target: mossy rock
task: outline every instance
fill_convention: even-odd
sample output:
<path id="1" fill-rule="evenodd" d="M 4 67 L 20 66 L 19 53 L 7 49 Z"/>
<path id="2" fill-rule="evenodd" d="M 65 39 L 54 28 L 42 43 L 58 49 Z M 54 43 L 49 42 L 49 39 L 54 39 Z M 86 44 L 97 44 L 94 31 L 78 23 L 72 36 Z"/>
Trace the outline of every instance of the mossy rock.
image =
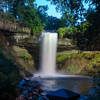
<path id="1" fill-rule="evenodd" d="M 74 73 L 80 69 L 80 67 L 78 66 L 68 66 L 67 70 Z"/>
<path id="2" fill-rule="evenodd" d="M 57 62 L 61 62 L 68 59 L 69 58 L 77 56 L 77 53 L 71 53 L 73 54 L 68 54 L 62 55 L 64 54 L 57 56 Z"/>
<path id="3" fill-rule="evenodd" d="M 93 75 L 99 72 L 100 72 L 100 53 L 92 52 L 84 52 L 80 53 L 76 53 L 68 54 L 63 55 L 65 54 L 59 55 L 57 57 L 57 65 L 59 70 L 61 70 L 61 72 L 67 72 L 75 74 L 82 74 L 89 75 Z"/>
<path id="4" fill-rule="evenodd" d="M 17 47 L 19 46 L 14 46 L 12 47 L 14 52 L 13 53 L 13 54 L 16 58 L 16 62 L 20 64 L 24 70 L 29 71 L 27 72 L 33 73 L 35 70 L 34 64 L 34 60 L 32 56 L 31 57 L 31 53 L 30 55 L 29 53 L 25 48 Z"/>
<path id="5" fill-rule="evenodd" d="M 24 58 L 32 59 L 32 57 L 28 52 L 26 49 L 21 48 L 17 46 L 13 46 L 13 50 L 17 53 L 17 56 Z"/>
<path id="6" fill-rule="evenodd" d="M 70 56 L 68 55 L 64 55 L 62 56 L 58 56 L 57 59 L 58 62 L 61 62 L 65 60 Z"/>

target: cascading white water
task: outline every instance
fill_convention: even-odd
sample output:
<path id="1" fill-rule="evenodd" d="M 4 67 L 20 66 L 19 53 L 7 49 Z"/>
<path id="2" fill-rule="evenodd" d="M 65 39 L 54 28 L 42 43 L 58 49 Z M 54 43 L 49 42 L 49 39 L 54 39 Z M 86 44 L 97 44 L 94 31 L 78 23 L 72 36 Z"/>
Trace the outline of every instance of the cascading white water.
<path id="1" fill-rule="evenodd" d="M 56 72 L 56 59 L 57 45 L 57 38 L 58 40 L 57 36 L 58 37 L 57 33 L 45 32 L 43 32 L 41 38 L 40 36 L 41 50 L 41 58 L 40 62 L 41 60 L 40 65 L 40 71 L 39 72 L 34 74 L 34 78 L 35 77 L 47 78 L 45 77 L 49 78 L 53 77 L 51 78 L 61 78 L 64 77 L 62 78 L 67 77 L 65 78 L 70 77 L 83 77 L 85 76 L 78 75 L 67 75 L 59 73 Z M 87 77 L 86 75 L 86 78 L 90 78 L 91 77 Z"/>
<path id="2" fill-rule="evenodd" d="M 52 75 L 56 73 L 56 58 L 57 44 L 57 33 L 43 32 L 42 35 L 41 39 L 42 37 L 41 43 L 42 41 L 41 52 L 41 62 L 40 66 L 41 68 L 40 72 L 43 74 L 50 75 Z"/>

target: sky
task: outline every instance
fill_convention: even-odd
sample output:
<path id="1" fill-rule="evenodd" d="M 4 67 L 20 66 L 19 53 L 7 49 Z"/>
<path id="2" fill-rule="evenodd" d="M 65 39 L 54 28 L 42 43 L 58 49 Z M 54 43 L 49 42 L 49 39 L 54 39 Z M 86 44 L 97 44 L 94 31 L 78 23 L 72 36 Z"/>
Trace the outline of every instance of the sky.
<path id="1" fill-rule="evenodd" d="M 48 5 L 48 9 L 47 13 L 49 16 L 53 16 L 59 18 L 61 18 L 61 14 L 57 12 L 55 8 L 56 8 L 56 6 L 51 4 L 49 1 L 43 0 L 36 0 L 37 6 L 44 5 Z"/>
<path id="2" fill-rule="evenodd" d="M 59 18 L 61 18 L 62 15 L 60 15 L 62 14 L 56 11 L 56 6 L 50 3 L 49 1 L 45 0 L 36 0 L 36 2 L 34 2 L 38 5 L 37 6 L 43 5 L 47 5 L 49 9 L 48 9 L 47 13 L 49 16 L 53 16 Z M 88 9 L 89 5 L 90 4 L 83 3 L 86 9 Z"/>

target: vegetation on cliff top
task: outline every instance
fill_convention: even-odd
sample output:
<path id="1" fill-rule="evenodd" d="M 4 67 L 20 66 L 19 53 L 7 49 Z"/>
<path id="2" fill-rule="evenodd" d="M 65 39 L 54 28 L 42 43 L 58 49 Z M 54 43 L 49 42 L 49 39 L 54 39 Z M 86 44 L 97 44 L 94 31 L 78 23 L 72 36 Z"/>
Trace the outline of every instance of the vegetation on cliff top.
<path id="1" fill-rule="evenodd" d="M 77 47 L 78 45 L 79 49 L 84 50 L 100 50 L 100 17 L 99 19 L 100 15 L 100 1 L 98 0 L 47 0 L 52 2 L 51 3 L 57 6 L 56 10 L 62 13 L 62 15 L 61 20 L 65 22 L 64 26 L 60 27 L 58 30 L 58 32 L 61 38 L 66 37 L 71 38 L 75 40 L 77 40 Z"/>
<path id="2" fill-rule="evenodd" d="M 40 17 L 40 12 L 36 9 L 38 8 L 35 8 L 34 0 L 27 0 L 29 1 L 25 0 L 13 0 L 15 1 L 7 0 L 8 1 L 4 0 L 3 2 L 0 2 L 0 15 L 2 16 L 6 19 L 10 20 L 14 22 L 14 21 L 24 25 L 25 26 L 29 26 L 27 27 L 31 28 L 31 33 L 33 34 L 40 33 L 44 28 L 44 21 L 43 23 Z"/>
<path id="3" fill-rule="evenodd" d="M 41 6 L 37 7 L 35 4 L 35 0 L 13 0 L 15 1 L 7 0 L 2 1 L 4 2 L 0 2 L 0 13 L 1 17 L 3 14 L 6 20 L 7 19 L 14 21 L 18 21 L 17 22 L 29 27 L 30 29 L 31 27 L 31 33 L 35 35 L 39 35 L 44 29 L 51 30 L 58 30 L 59 36 L 61 38 L 65 37 L 70 38 L 76 41 L 77 41 L 77 47 L 78 45 L 79 49 L 86 50 L 100 50 L 100 19 L 99 21 L 100 13 L 100 1 L 96 0 L 88 0 L 90 1 L 84 0 L 78 0 L 80 1 L 75 0 L 71 1 L 73 0 L 47 0 L 49 1 L 53 4 L 57 6 L 57 11 L 61 12 L 62 16 L 60 19 L 56 18 L 57 17 L 47 16 L 49 15 L 45 12 L 49 9 L 48 8 L 47 6 Z M 87 3 L 89 7 L 85 8 L 85 3 Z"/>

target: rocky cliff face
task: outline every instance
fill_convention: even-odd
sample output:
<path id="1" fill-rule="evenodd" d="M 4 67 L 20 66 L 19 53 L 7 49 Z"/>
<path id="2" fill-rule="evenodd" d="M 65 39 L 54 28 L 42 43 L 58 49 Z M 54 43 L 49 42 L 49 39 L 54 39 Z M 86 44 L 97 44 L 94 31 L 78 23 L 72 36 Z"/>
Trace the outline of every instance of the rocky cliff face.
<path id="1" fill-rule="evenodd" d="M 30 53 L 29 54 L 28 50 L 22 47 L 20 47 L 16 45 L 16 41 L 11 39 L 10 40 L 8 39 L 12 37 L 12 35 L 8 37 L 6 34 L 1 31 L 0 34 L 0 48 L 4 53 L 8 59 L 11 59 L 18 67 L 19 65 L 20 71 L 20 73 L 24 76 L 31 75 L 35 70 L 34 64 L 34 60 Z"/>
<path id="2" fill-rule="evenodd" d="M 38 38 L 31 36 L 29 32 L 23 32 L 19 31 L 15 33 L 15 30 L 13 34 L 13 35 L 8 34 L 8 31 L 2 31 L 1 29 L 0 36 L 0 48 L 3 49 L 3 50 L 8 57 L 15 60 L 16 64 L 18 64 L 22 70 L 21 71 L 21 72 L 24 76 L 26 72 L 32 73 L 38 70 L 39 69 L 40 57 L 40 44 Z M 75 41 L 71 40 L 67 38 L 63 38 L 65 39 L 60 39 L 58 40 L 57 57 L 57 69 L 58 71 L 66 73 L 80 74 L 84 73 L 83 74 L 98 73 L 97 69 L 99 68 L 99 57 L 98 59 L 97 54 L 91 54 L 90 52 L 86 53 L 87 54 L 81 53 L 81 52 L 77 47 Z M 86 57 L 88 56 L 91 55 L 91 57 L 90 58 Z M 92 58 L 92 56 L 94 56 L 96 55 L 96 57 Z M 11 57 L 8 56 L 12 55 L 11 56 Z"/>
<path id="3" fill-rule="evenodd" d="M 34 60 L 30 53 L 24 48 L 23 48 L 16 46 L 12 46 L 12 55 L 16 57 L 15 58 L 16 63 L 17 63 L 21 66 L 22 66 L 23 69 L 28 72 L 33 73 L 35 70 L 34 64 Z"/>
<path id="4" fill-rule="evenodd" d="M 34 37 L 30 37 L 30 38 L 20 40 L 17 44 L 16 42 L 16 46 L 20 46 L 18 47 L 26 49 L 29 53 L 30 53 L 34 60 L 34 65 L 36 70 L 38 70 L 40 65 L 40 44 L 41 44 L 38 39 Z M 65 38 L 66 39 L 61 40 L 63 39 L 59 39 L 58 44 L 57 51 L 57 55 L 66 54 L 67 51 L 69 53 L 78 52 L 78 50 L 72 50 L 77 48 L 75 44 L 72 40 Z M 57 63 L 59 63 L 58 60 Z"/>
<path id="5" fill-rule="evenodd" d="M 34 59 L 31 55 L 29 51 L 25 48 L 23 47 L 25 46 L 22 44 L 20 45 L 23 45 L 23 46 L 19 46 L 16 44 L 20 44 L 19 42 L 24 40 L 25 39 L 30 39 L 30 32 L 29 32 L 30 30 L 26 27 L 18 26 L 20 25 L 7 21 L 9 22 L 5 21 L 0 21 L 0 98 L 3 100 L 7 97 L 7 99 L 11 100 L 15 100 L 16 94 L 19 91 L 16 91 L 16 85 L 18 85 L 18 84 L 23 77 L 27 77 L 32 75 L 35 70 L 35 66 L 34 68 L 35 64 Z"/>
<path id="6" fill-rule="evenodd" d="M 8 32 L 6 34 L 10 35 L 8 34 L 12 35 L 18 33 L 24 33 L 28 34 L 31 33 L 31 29 L 26 26 L 19 24 L 16 22 L 14 22 L 0 18 L 0 30 Z"/>
<path id="7" fill-rule="evenodd" d="M 78 49 L 76 45 L 75 41 L 72 40 L 67 38 L 62 38 L 64 39 L 59 39 L 58 41 L 58 45 L 57 52 L 61 52 L 75 49 Z"/>

